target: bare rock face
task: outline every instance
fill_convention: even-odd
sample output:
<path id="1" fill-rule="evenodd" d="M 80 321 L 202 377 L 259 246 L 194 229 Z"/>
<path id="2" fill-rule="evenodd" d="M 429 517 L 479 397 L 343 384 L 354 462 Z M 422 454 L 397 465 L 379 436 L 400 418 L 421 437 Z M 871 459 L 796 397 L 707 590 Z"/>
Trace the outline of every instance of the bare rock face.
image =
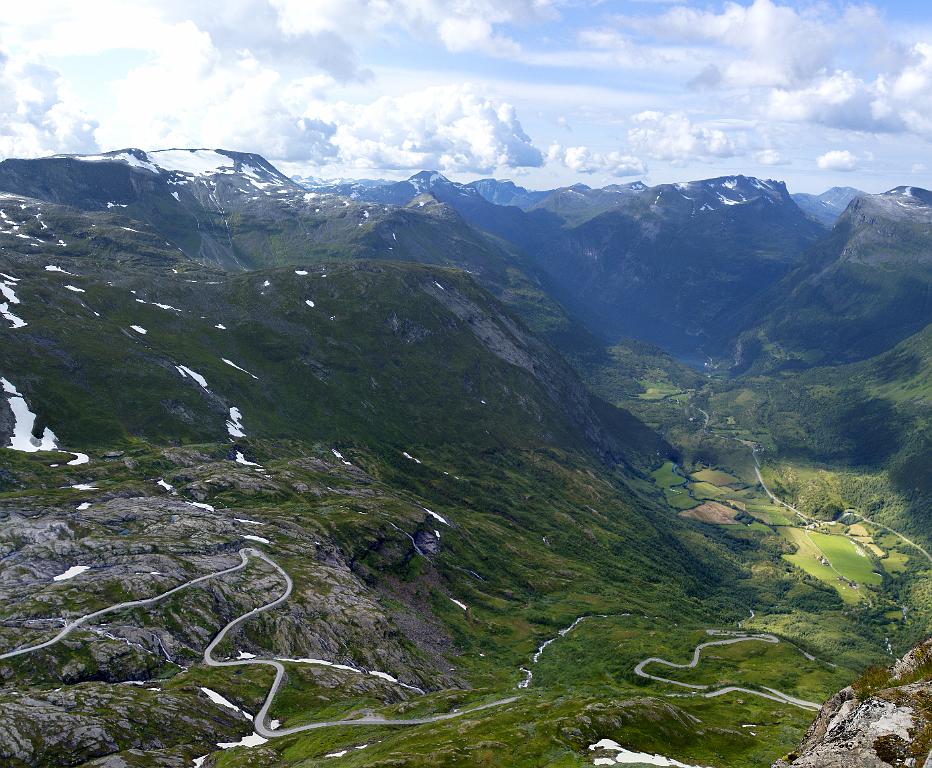
<path id="1" fill-rule="evenodd" d="M 429 555 L 436 555 L 440 553 L 441 549 L 441 542 L 439 536 L 429 530 L 419 529 L 414 534 L 413 538 L 415 543 L 419 549 Z"/>
<path id="2" fill-rule="evenodd" d="M 207 752 L 219 741 L 236 740 L 252 728 L 245 719 L 188 691 L 166 692 L 157 686 L 110 686 L 100 683 L 85 683 L 66 689 L 39 691 L 22 695 L 15 691 L 3 691 L 0 695 L 0 765 L 16 768 L 75 765 L 117 752 L 121 746 L 149 751 L 188 743 Z"/>
<path id="3" fill-rule="evenodd" d="M 892 669 L 892 675 L 895 680 L 903 680 L 920 672 L 923 665 L 928 665 L 932 656 L 932 638 L 931 638 L 910 651 L 903 657 L 895 663 Z"/>
<path id="4" fill-rule="evenodd" d="M 785 759 L 774 764 L 774 768 L 928 768 L 932 763 L 932 638 L 907 654 L 889 670 L 869 670 L 859 681 L 836 694 L 822 708 L 816 720 L 810 727 L 800 747 Z"/>

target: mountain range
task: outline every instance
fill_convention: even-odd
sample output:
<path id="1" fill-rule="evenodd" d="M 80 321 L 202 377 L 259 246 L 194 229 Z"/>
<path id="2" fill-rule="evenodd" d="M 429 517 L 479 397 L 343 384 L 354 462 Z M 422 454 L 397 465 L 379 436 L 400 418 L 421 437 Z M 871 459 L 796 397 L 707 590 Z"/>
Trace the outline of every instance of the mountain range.
<path id="1" fill-rule="evenodd" d="M 782 182 L 738 176 L 651 187 L 639 182 L 594 190 L 583 184 L 536 194 L 532 202 L 525 190 L 517 203 L 493 203 L 500 185 L 485 180 L 465 185 L 450 181 L 439 173 L 424 171 L 405 181 L 358 188 L 338 185 L 318 188 L 323 195 L 349 195 L 354 199 L 406 205 L 425 193 L 456 210 L 471 226 L 506 241 L 526 255 L 525 271 L 594 335 L 609 343 L 625 338 L 648 340 L 688 360 L 734 356 L 743 367 L 758 348 L 747 341 L 758 329 L 796 318 L 809 328 L 822 326 L 812 313 L 837 311 L 809 289 L 806 298 L 796 298 L 805 283 L 839 259 L 855 217 L 860 238 L 867 226 L 858 206 L 875 208 L 879 219 L 912 220 L 924 232 L 921 190 L 895 211 L 884 202 L 898 194 L 864 195 L 850 188 L 834 188 L 818 198 L 818 205 L 834 212 L 838 232 L 825 231 L 826 218 L 812 217 L 808 199 L 789 194 Z M 860 306 L 842 316 L 853 337 L 884 334 L 879 345 L 851 345 L 848 338 L 822 339 L 831 359 L 863 359 L 916 331 L 930 315 L 920 296 L 929 287 L 927 274 L 890 273 L 890 265 L 873 260 L 858 279 L 860 286 L 882 279 L 885 299 L 864 303 L 856 293 L 851 300 Z M 900 315 L 911 318 L 902 325 L 889 312 L 890 303 L 904 300 L 921 303 Z M 923 253 L 925 235 L 917 232 L 907 239 Z M 853 266 L 836 267 L 848 276 Z M 788 301 L 802 301 L 806 306 L 787 306 Z M 502 185 L 513 197 L 513 183 Z M 793 353 L 797 364 L 807 356 Z"/>
<path id="2" fill-rule="evenodd" d="M 516 766 L 637 764 L 749 766 L 769 764 L 795 750 L 822 703 L 857 678 L 858 702 L 887 701 L 890 675 L 864 671 L 932 634 L 929 444 L 932 193 L 912 186 L 872 195 L 832 189 L 813 207 L 779 181 L 738 175 L 651 187 L 643 183 L 535 191 L 492 178 L 461 184 L 429 170 L 402 181 L 289 178 L 259 155 L 216 149 L 126 150 L 0 162 L 0 579 L 5 598 L 0 617 L 0 758 L 10 766 L 233 768 L 257 765 Z M 788 762 L 819 748 L 813 730 Z M 897 755 L 919 755 L 888 738 Z"/>
<path id="3" fill-rule="evenodd" d="M 225 268 L 251 268 L 339 257 L 409 260 L 464 268 L 544 334 L 587 333 L 608 343 L 632 337 L 655 343 L 686 359 L 735 357 L 745 367 L 760 338 L 791 321 L 820 329 L 819 347 L 835 359 L 861 359 L 890 346 L 921 327 L 926 310 L 922 297 L 929 283 L 921 265 L 887 259 L 839 257 L 850 249 L 849 235 L 867 250 L 885 226 L 868 222 L 889 219 L 905 249 L 922 248 L 924 204 L 921 190 L 913 197 L 901 190 L 899 205 L 881 203 L 892 196 L 858 196 L 828 234 L 803 212 L 781 183 L 739 176 L 653 187 L 637 183 L 594 190 L 583 185 L 533 194 L 511 183 L 485 179 L 465 186 L 426 170 L 402 182 L 312 186 L 312 192 L 281 174 L 259 156 L 211 150 L 124 151 L 95 156 L 0 162 L 0 187 L 28 196 L 86 210 L 109 210 L 147 224 L 190 257 Z M 828 330 L 815 316 L 829 299 L 813 283 L 828 269 L 845 274 L 853 310 L 843 310 L 846 326 L 863 344 L 844 338 L 825 339 Z M 919 302 L 902 329 L 888 307 L 902 301 Z M 885 297 L 865 304 L 853 284 L 879 293 Z M 848 191 L 831 190 L 826 201 L 842 200 Z M 805 336 L 805 329 L 795 328 L 789 334 L 797 340 Z M 847 321 L 863 312 L 865 323 Z"/>

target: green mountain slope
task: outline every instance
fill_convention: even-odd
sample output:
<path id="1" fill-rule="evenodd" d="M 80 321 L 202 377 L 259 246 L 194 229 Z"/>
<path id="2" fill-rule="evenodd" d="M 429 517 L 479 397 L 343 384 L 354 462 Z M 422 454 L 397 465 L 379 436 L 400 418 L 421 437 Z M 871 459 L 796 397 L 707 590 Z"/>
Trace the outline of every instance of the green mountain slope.
<path id="1" fill-rule="evenodd" d="M 86 448 L 134 436 L 160 440 L 202 441 L 223 438 L 230 408 L 238 408 L 250 435 L 278 438 L 335 439 L 345 431 L 401 445 L 413 435 L 426 444 L 441 440 L 455 423 L 461 439 L 480 446 L 551 444 L 593 447 L 609 460 L 620 461 L 631 452 L 617 426 L 627 418 L 596 403 L 566 364 L 461 272 L 416 265 L 354 261 L 316 266 L 312 271 L 293 268 L 231 274 L 201 267 L 142 233 L 107 224 L 108 214 L 79 217 L 79 227 L 67 210 L 17 198 L 9 215 L 48 227 L 48 241 L 15 239 L 4 251 L 3 269 L 19 303 L 14 307 L 26 325 L 3 336 L 4 374 L 56 424 L 61 439 Z M 660 447 L 634 419 L 628 419 L 636 440 Z M 53 237 L 77 241 L 79 232 L 87 235 L 79 248 L 57 246 Z M 178 371 L 183 366 L 205 378 L 206 388 Z M 135 260 L 129 265 L 112 253 L 132 252 Z"/>
<path id="2" fill-rule="evenodd" d="M 736 326 L 757 328 L 740 336 L 735 356 L 736 367 L 743 370 L 754 364 L 778 368 L 849 362 L 880 354 L 923 328 L 932 318 L 932 192 L 903 186 L 882 195 L 863 196 L 852 202 L 833 230 L 808 256 L 806 263 L 763 296 L 756 310 L 737 313 Z"/>
<path id="3" fill-rule="evenodd" d="M 509 245 L 476 231 L 452 210 L 429 195 L 417 200 L 407 194 L 400 205 L 375 204 L 352 197 L 308 192 L 257 155 L 219 150 L 174 150 L 149 152 L 131 149 L 91 157 L 71 156 L 0 162 L 0 191 L 69 206 L 87 212 L 109 212 L 127 226 L 146 230 L 198 262 L 234 271 L 313 263 L 326 259 L 362 258 L 412 261 L 463 268 L 520 314 L 534 329 L 549 335 L 573 332 L 574 322 L 543 288 L 532 262 Z M 475 194 L 475 198 L 490 208 L 499 209 Z"/>
<path id="4" fill-rule="evenodd" d="M 493 741 L 501 728 L 535 726 L 559 732 L 583 709 L 604 698 L 597 688 L 582 687 L 567 700 L 564 679 L 547 672 L 525 698 L 522 666 L 537 671 L 535 649 L 581 616 L 636 614 L 661 627 L 732 620 L 742 612 L 733 587 L 740 567 L 730 552 L 666 510 L 639 470 L 668 448 L 638 421 L 592 398 L 566 364 L 462 271 L 410 263 L 347 260 L 246 272 L 207 267 L 113 209 L 89 212 L 7 195 L 0 267 L 4 289 L 0 433 L 4 443 L 52 433 L 60 451 L 0 449 L 0 542 L 5 603 L 0 627 L 0 653 L 49 638 L 50 617 L 75 616 L 133 598 L 147 597 L 235 564 L 241 547 L 260 548 L 294 580 L 294 591 L 280 608 L 254 617 L 217 648 L 217 658 L 255 656 L 328 662 L 286 661 L 289 674 L 270 715 L 286 726 L 351 716 L 365 709 L 399 717 L 444 713 L 520 694 L 503 717 L 468 717 L 468 732 Z M 260 668 L 212 669 L 200 663 L 202 649 L 225 623 L 280 594 L 282 580 L 267 563 L 252 559 L 244 569 L 182 590 L 161 601 L 91 622 L 57 645 L 0 661 L 0 703 L 5 715 L 0 754 L 9 766 L 77 765 L 125 758 L 141 765 L 185 765 L 204 755 L 215 765 L 317 759 L 356 737 L 338 728 L 277 740 L 254 751 L 217 748 L 249 735 L 253 726 L 215 694 L 255 714 L 270 684 Z M 757 748 L 750 739 L 718 738 L 708 747 L 685 710 L 642 696 L 629 668 L 646 647 L 636 643 L 607 689 L 636 705 L 637 720 L 677 732 L 677 755 L 723 750 L 748 761 Z M 513 763 L 535 764 L 551 753 L 578 763 L 588 745 L 570 734 L 516 745 Z M 425 744 L 438 726 L 366 735 L 385 754 L 407 742 L 412 765 L 432 752 Z M 451 725 L 442 750 L 453 762 L 471 763 L 470 740 Z M 704 717 L 727 720 L 726 707 L 705 707 Z M 609 713 L 586 736 L 611 727 Z M 790 711 L 794 737 L 805 719 Z"/>

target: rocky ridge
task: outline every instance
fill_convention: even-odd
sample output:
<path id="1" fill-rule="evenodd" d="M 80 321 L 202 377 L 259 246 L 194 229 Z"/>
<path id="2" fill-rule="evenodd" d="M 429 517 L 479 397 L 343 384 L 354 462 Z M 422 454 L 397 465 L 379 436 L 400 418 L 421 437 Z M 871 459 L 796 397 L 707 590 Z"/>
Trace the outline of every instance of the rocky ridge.
<path id="1" fill-rule="evenodd" d="M 851 686 L 846 687 L 824 704 L 816 720 L 810 727 L 800 747 L 786 758 L 775 763 L 773 768 L 883 768 L 890 766 L 909 768 L 930 768 L 932 761 L 932 638 L 908 653 L 888 670 L 880 669 L 870 670 Z"/>

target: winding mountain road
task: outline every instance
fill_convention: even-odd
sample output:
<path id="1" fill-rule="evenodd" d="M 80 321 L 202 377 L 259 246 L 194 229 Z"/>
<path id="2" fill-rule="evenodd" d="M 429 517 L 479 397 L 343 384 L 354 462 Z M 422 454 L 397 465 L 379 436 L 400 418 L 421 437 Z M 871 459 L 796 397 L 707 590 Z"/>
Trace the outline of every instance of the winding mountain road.
<path id="1" fill-rule="evenodd" d="M 697 691 L 707 691 L 701 695 L 708 699 L 733 692 L 741 692 L 809 710 L 816 711 L 820 709 L 820 704 L 801 699 L 762 685 L 762 691 L 735 686 L 727 686 L 713 690 L 709 690 L 713 686 L 681 682 L 646 672 L 645 667 L 650 664 L 659 664 L 682 669 L 694 668 L 698 665 L 703 649 L 712 646 L 729 645 L 741 642 L 758 641 L 774 644 L 785 642 L 775 635 L 768 633 L 748 633 L 714 629 L 705 629 L 707 635 L 722 637 L 722 639 L 708 641 L 700 644 L 694 649 L 692 658 L 687 664 L 679 664 L 657 657 L 650 657 L 639 662 L 634 669 L 635 674 L 640 677 L 687 688 Z M 532 657 L 531 665 L 536 664 L 545 649 L 557 640 L 565 636 L 586 619 L 609 618 L 609 615 L 594 615 L 587 614 L 577 618 L 567 627 L 559 631 L 557 635 L 541 644 Z M 526 677 L 516 686 L 520 689 L 528 688 L 533 678 L 533 672 L 528 667 L 520 667 Z M 804 656 L 811 661 L 819 661 L 815 657 L 791 643 L 788 642 Z M 833 666 L 830 662 L 820 662 Z"/>
<path id="2" fill-rule="evenodd" d="M 253 723 L 255 733 L 266 739 L 282 737 L 305 731 L 341 726 L 414 726 L 449 720 L 513 702 L 518 696 L 504 698 L 459 711 L 408 719 L 394 719 L 373 715 L 350 719 L 317 722 L 286 728 L 271 729 L 266 724 L 271 706 L 285 676 L 285 667 L 280 661 L 269 659 L 215 660 L 212 654 L 229 630 L 257 615 L 277 607 L 287 600 L 293 590 L 293 581 L 287 572 L 262 551 L 252 548 L 244 548 L 239 551 L 240 563 L 232 567 L 198 577 L 150 598 L 123 602 L 85 615 L 70 622 L 54 637 L 44 642 L 19 648 L 0 654 L 0 660 L 27 654 L 56 644 L 80 627 L 99 617 L 127 609 L 152 605 L 180 591 L 205 581 L 242 570 L 252 557 L 261 559 L 279 573 L 285 582 L 285 589 L 277 598 L 245 613 L 226 624 L 206 647 L 203 653 L 203 662 L 210 667 L 228 667 L 252 665 L 273 667 L 276 676 Z"/>
<path id="3" fill-rule="evenodd" d="M 812 711 L 818 711 L 822 705 L 791 696 L 775 689 L 764 687 L 762 691 L 735 686 L 728 686 L 709 691 L 712 685 L 696 684 L 673 680 L 646 672 L 644 668 L 650 664 L 659 664 L 678 669 L 691 669 L 698 665 L 702 650 L 708 647 L 728 645 L 743 642 L 756 641 L 774 644 L 781 642 L 777 636 L 768 633 L 736 635 L 722 639 L 707 641 L 696 646 L 691 660 L 683 664 L 675 663 L 659 657 L 651 657 L 643 660 L 636 665 L 634 672 L 640 677 L 699 691 L 707 691 L 701 695 L 708 699 L 733 692 L 741 692 Z M 723 634 L 717 630 L 705 630 L 710 635 Z"/>
<path id="4" fill-rule="evenodd" d="M 33 652 L 54 645 L 83 625 L 100 617 L 123 610 L 152 605 L 170 596 L 187 588 L 214 578 L 236 572 L 244 568 L 248 562 L 248 556 L 254 551 L 250 549 L 244 549 L 239 552 L 241 561 L 238 565 L 198 577 L 150 598 L 123 602 L 108 607 L 82 616 L 66 624 L 59 633 L 49 640 L 30 646 L 21 647 L 4 653 L 0 653 L 0 660 L 14 657 Z"/>
<path id="5" fill-rule="evenodd" d="M 293 581 L 286 571 L 260 550 L 243 550 L 267 563 L 281 575 L 287 585 L 279 597 L 236 618 L 222 628 L 204 650 L 203 659 L 206 665 L 212 667 L 229 667 L 253 665 L 269 666 L 275 669 L 275 677 L 262 706 L 254 719 L 255 732 L 265 738 L 276 738 L 301 732 L 330 727 L 356 725 L 403 726 L 427 724 L 455 718 L 515 701 L 516 696 L 494 701 L 463 711 L 406 719 L 395 719 L 378 716 L 365 716 L 360 718 L 318 722 L 286 728 L 270 729 L 266 724 L 270 708 L 285 676 L 285 667 L 280 661 L 269 659 L 252 659 L 220 661 L 213 658 L 213 651 L 222 641 L 229 630 L 259 614 L 279 606 L 289 597 L 293 589 Z"/>

